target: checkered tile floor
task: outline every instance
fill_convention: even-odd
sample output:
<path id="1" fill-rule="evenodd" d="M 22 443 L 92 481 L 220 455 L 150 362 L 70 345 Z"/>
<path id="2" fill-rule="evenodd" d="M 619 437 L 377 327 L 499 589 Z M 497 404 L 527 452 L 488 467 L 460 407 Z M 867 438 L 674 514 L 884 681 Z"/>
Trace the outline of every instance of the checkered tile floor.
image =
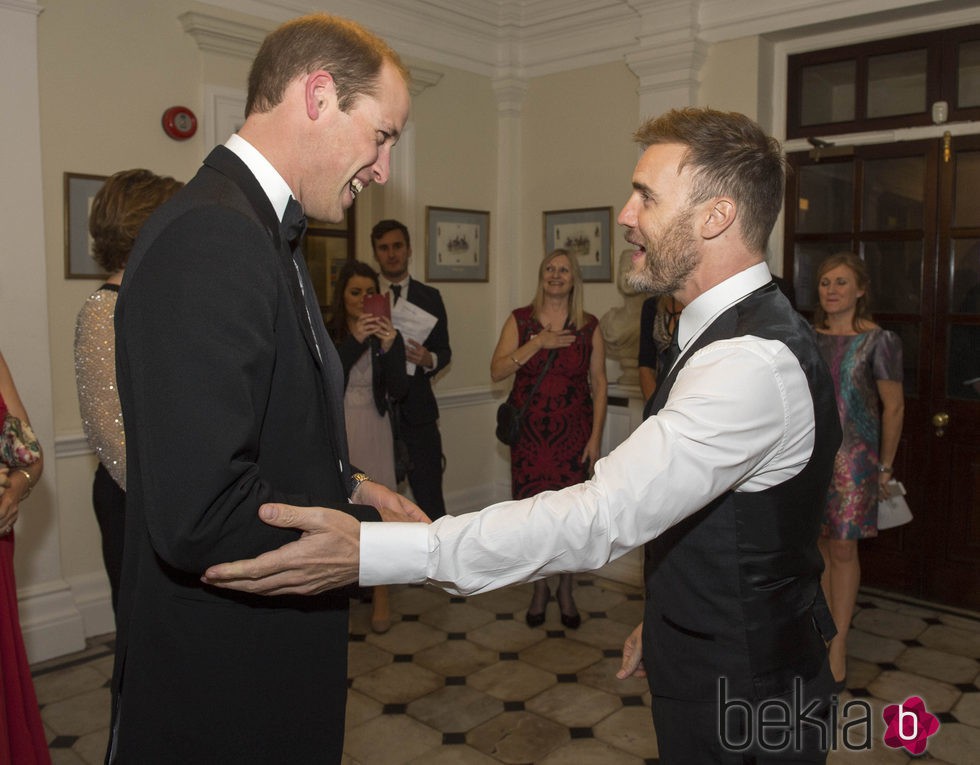
<path id="1" fill-rule="evenodd" d="M 621 644 L 642 615 L 642 598 L 638 589 L 593 575 L 577 576 L 575 594 L 583 625 L 573 632 L 561 626 L 555 600 L 550 601 L 544 626 L 532 630 L 523 623 L 531 587 L 515 587 L 468 598 L 453 597 L 429 587 L 396 587 L 391 590 L 394 625 L 381 636 L 370 630 L 370 605 L 359 603 L 352 605 L 348 718 L 345 765 L 551 763 L 618 765 L 658 762 L 645 680 L 616 681 Z M 885 706 L 918 694 L 942 725 L 920 759 L 935 763 L 976 765 L 980 756 L 980 616 L 862 591 L 849 645 L 848 689 L 841 698 L 842 708 L 851 699 L 866 700 L 876 714 L 877 734 L 872 751 L 836 750 L 827 761 L 833 765 L 912 762 L 905 749 L 890 749 L 881 740 L 884 730 L 880 715 Z M 86 651 L 34 666 L 35 681 L 54 763 L 102 763 L 107 732 L 113 635 L 92 639 Z"/>

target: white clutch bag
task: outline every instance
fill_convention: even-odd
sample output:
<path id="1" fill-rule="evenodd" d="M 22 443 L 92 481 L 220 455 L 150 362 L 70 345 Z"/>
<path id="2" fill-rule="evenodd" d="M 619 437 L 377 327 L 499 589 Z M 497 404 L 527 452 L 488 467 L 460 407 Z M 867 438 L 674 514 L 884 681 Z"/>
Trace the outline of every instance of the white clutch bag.
<path id="1" fill-rule="evenodd" d="M 878 504 L 878 514 L 877 529 L 882 530 L 892 528 L 906 524 L 911 521 L 913 517 L 905 498 L 905 487 L 898 481 L 893 479 L 887 483 L 892 495 L 887 499 L 880 500 Z"/>

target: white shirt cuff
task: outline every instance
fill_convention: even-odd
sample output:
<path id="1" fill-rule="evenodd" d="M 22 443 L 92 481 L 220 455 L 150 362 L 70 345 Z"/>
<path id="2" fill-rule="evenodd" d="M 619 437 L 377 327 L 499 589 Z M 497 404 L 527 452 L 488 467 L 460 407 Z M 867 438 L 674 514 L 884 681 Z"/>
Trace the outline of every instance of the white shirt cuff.
<path id="1" fill-rule="evenodd" d="M 366 522 L 361 524 L 359 578 L 361 587 L 389 584 L 407 584 L 424 583 L 427 578 L 429 525 L 421 523 Z"/>

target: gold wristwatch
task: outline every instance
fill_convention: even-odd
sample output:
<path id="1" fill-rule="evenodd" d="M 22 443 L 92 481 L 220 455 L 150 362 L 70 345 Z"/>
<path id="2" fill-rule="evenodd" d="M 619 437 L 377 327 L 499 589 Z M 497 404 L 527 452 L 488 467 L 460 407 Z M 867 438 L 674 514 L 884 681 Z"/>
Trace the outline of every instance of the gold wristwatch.
<path id="1" fill-rule="evenodd" d="M 351 484 L 350 497 L 353 498 L 361 484 L 366 481 L 370 481 L 371 479 L 368 475 L 362 472 L 356 472 L 351 475 Z"/>

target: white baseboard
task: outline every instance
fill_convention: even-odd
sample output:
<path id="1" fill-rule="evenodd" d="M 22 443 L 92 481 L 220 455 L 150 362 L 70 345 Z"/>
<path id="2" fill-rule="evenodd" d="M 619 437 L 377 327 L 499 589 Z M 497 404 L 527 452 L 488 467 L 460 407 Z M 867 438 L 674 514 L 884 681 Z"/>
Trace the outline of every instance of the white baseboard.
<path id="1" fill-rule="evenodd" d="M 75 603 L 82 617 L 86 638 L 116 631 L 115 618 L 111 601 L 111 590 L 107 576 L 103 572 L 99 572 L 73 578 L 70 583 Z"/>
<path id="2" fill-rule="evenodd" d="M 82 650 L 85 646 L 85 629 L 82 616 L 75 603 L 70 586 L 64 579 L 19 591 L 19 610 L 21 625 L 28 661 L 34 663 Z"/>
<path id="3" fill-rule="evenodd" d="M 61 580 L 19 591 L 19 613 L 28 661 L 35 663 L 82 650 L 86 647 L 86 638 L 115 631 L 115 620 L 111 605 L 111 595 L 107 577 L 102 573 L 78 577 L 69 582 Z"/>

